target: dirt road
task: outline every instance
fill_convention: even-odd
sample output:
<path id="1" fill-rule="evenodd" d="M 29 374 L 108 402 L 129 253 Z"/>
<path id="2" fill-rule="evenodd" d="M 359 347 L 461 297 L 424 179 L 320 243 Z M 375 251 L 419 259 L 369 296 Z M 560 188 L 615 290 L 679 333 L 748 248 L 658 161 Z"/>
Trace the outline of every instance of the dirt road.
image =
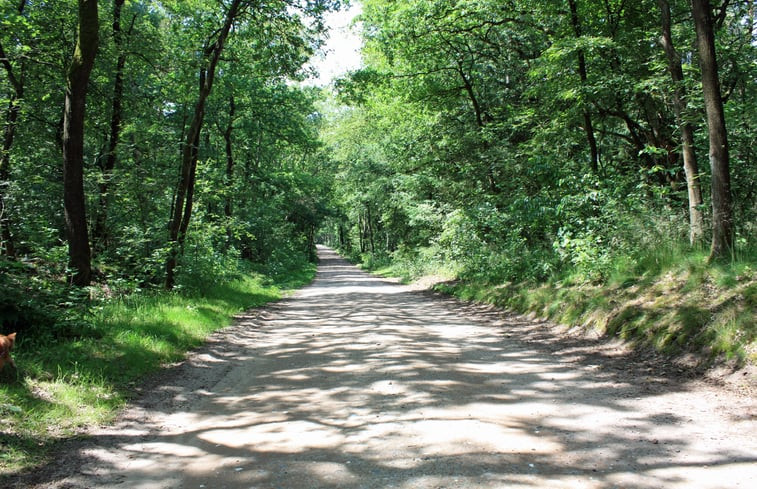
<path id="1" fill-rule="evenodd" d="M 332 251 L 320 249 L 322 261 L 315 283 L 265 311 L 240 318 L 238 324 L 214 336 L 207 346 L 161 377 L 115 426 L 96 433 L 90 442 L 63 456 L 56 469 L 40 473 L 37 487 L 74 489 L 91 488 L 177 489 L 440 488 L 757 488 L 757 436 L 753 398 L 732 395 L 703 383 L 661 376 L 653 363 L 637 362 L 621 349 L 567 337 L 559 341 L 544 333 L 545 325 L 520 317 L 485 311 L 369 276 L 339 259 Z"/>

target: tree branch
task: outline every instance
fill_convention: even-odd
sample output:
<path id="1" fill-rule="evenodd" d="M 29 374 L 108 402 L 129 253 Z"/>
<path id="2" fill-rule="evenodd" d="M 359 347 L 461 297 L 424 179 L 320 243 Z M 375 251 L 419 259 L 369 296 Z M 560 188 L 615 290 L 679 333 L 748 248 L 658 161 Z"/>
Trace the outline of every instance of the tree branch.
<path id="1" fill-rule="evenodd" d="M 10 61 L 3 48 L 2 43 L 0 43 L 0 64 L 2 64 L 7 74 L 9 80 L 15 91 L 18 92 L 22 90 L 22 86 L 20 81 L 16 77 L 13 70 L 13 66 L 11 65 Z"/>

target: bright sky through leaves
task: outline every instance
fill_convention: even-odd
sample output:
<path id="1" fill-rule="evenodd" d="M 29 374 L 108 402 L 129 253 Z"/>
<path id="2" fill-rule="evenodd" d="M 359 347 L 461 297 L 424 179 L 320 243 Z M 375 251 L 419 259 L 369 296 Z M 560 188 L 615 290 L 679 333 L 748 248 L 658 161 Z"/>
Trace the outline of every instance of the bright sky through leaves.
<path id="1" fill-rule="evenodd" d="M 312 66 L 316 68 L 319 76 L 306 82 L 307 84 L 320 85 L 328 85 L 336 78 L 351 70 L 359 68 L 361 64 L 360 48 L 361 42 L 358 32 L 358 27 L 352 24 L 354 18 L 361 13 L 361 4 L 354 3 L 348 9 L 330 13 L 325 16 L 326 22 L 329 27 L 329 37 L 324 48 L 324 52 L 321 56 L 316 55 L 311 62 Z"/>

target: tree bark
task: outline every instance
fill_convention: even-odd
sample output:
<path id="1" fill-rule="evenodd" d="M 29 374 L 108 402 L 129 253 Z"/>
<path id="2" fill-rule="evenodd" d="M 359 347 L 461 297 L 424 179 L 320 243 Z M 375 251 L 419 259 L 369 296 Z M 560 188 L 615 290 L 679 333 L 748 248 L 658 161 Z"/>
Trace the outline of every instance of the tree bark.
<path id="1" fill-rule="evenodd" d="M 23 97 L 24 86 L 21 80 L 15 76 L 1 45 L 0 46 L 0 56 L 4 61 L 9 79 L 14 90 L 10 98 L 7 110 L 2 149 L 0 156 L 0 240 L 1 244 L 0 252 L 9 257 L 15 257 L 15 251 L 8 208 L 6 204 L 6 193 L 10 184 L 11 177 L 10 170 L 10 153 L 14 139 L 18 121 L 18 117 L 21 107 L 20 103 Z"/>
<path id="2" fill-rule="evenodd" d="M 199 154 L 200 138 L 200 133 L 198 132 L 195 140 L 192 146 L 192 151 L 190 171 L 188 181 L 185 198 L 185 203 L 181 219 L 181 223 L 179 229 L 180 243 L 182 246 L 190 223 L 193 207 L 194 190 L 196 181 L 196 172 Z"/>
<path id="3" fill-rule="evenodd" d="M 691 4 L 696 31 L 701 70 L 703 92 L 709 135 L 709 157 L 711 169 L 712 225 L 712 241 L 710 255 L 710 261 L 725 257 L 731 253 L 733 246 L 733 220 L 730 182 L 729 151 L 722 97 L 721 96 L 713 28 L 712 12 L 709 0 L 692 0 Z"/>
<path id="4" fill-rule="evenodd" d="M 21 73 L 17 74 L 3 48 L 0 42 L 0 62 L 5 70 L 13 91 L 10 98 L 6 115 L 6 123 L 3 133 L 3 143 L 0 155 L 0 252 L 11 258 L 15 257 L 16 253 L 11 228 L 11 222 L 6 202 L 6 193 L 11 182 L 10 163 L 10 153 L 13 143 L 18 122 L 18 118 L 21 108 L 21 101 L 24 95 L 23 68 L 21 68 Z M 18 14 L 23 14 L 27 0 L 21 0 L 17 8 Z"/>
<path id="5" fill-rule="evenodd" d="M 367 230 L 369 237 L 369 241 L 371 249 L 371 253 L 375 255 L 375 246 L 374 233 L 372 219 L 372 215 L 370 205 L 366 206 L 366 214 Z"/>
<path id="6" fill-rule="evenodd" d="M 232 143 L 232 138 L 233 126 L 236 109 L 233 93 L 229 98 L 229 122 L 223 134 L 225 144 L 226 164 L 226 181 L 227 193 L 225 201 L 224 212 L 225 216 L 229 219 L 232 215 L 232 211 L 231 188 L 233 180 L 234 170 L 234 163 Z"/>
<path id="7" fill-rule="evenodd" d="M 458 66 L 457 71 L 460 76 L 467 94 L 473 106 L 476 123 L 478 130 L 482 129 L 485 125 L 482 108 L 481 107 L 472 84 L 469 78 L 466 74 L 460 61 L 456 61 Z"/>
<path id="8" fill-rule="evenodd" d="M 205 49 L 205 62 L 200 71 L 200 83 L 198 97 L 186 137 L 182 153 L 181 173 L 171 220 L 169 224 L 169 240 L 171 247 L 166 265 L 166 280 L 165 285 L 167 289 L 173 288 L 175 281 L 175 269 L 190 221 L 192 212 L 193 196 L 199 141 L 204 117 L 206 101 L 211 92 L 218 62 L 233 23 L 239 12 L 242 0 L 234 0 L 229 7 L 225 17 L 224 24 L 218 32 L 216 40 Z"/>
<path id="9" fill-rule="evenodd" d="M 108 239 L 107 220 L 110 183 L 117 159 L 116 152 L 119 141 L 122 118 L 122 108 L 124 77 L 124 71 L 126 60 L 126 52 L 124 48 L 123 36 L 121 28 L 121 13 L 125 0 L 114 0 L 114 14 L 112 28 L 116 50 L 118 54 L 116 65 L 111 112 L 110 130 L 107 153 L 102 168 L 102 180 L 99 186 L 98 210 L 93 228 L 93 243 L 96 250 L 104 250 L 107 246 Z"/>
<path id="10" fill-rule="evenodd" d="M 674 47 L 671 31 L 671 16 L 669 2 L 665 0 L 657 0 L 660 8 L 662 29 L 661 44 L 666 55 L 668 63 L 668 68 L 675 86 L 673 94 L 673 103 L 675 115 L 681 131 L 683 164 L 687 184 L 689 215 L 689 236 L 691 247 L 701 243 L 703 239 L 704 226 L 701 208 L 703 201 L 697 161 L 694 146 L 694 133 L 692 125 L 684 120 L 688 106 L 687 96 L 683 84 L 683 73 L 680 58 Z"/>
<path id="11" fill-rule="evenodd" d="M 19 91 L 17 89 L 11 97 L 7 111 L 6 122 L 4 133 L 2 152 L 0 158 L 0 252 L 11 258 L 15 257 L 15 249 L 11 227 L 10 213 L 6 203 L 6 194 L 10 185 L 10 152 L 14 139 L 18 116 L 20 109 L 20 101 L 23 90 Z"/>
<path id="12" fill-rule="evenodd" d="M 589 111 L 584 107 L 583 111 L 584 129 L 590 150 L 590 166 L 593 173 L 598 173 L 599 158 L 598 147 L 594 131 L 591 115 Z M 571 21 L 576 39 L 582 38 L 582 31 L 580 21 L 578 15 L 576 0 L 569 0 L 569 4 L 571 12 Z M 578 51 L 578 59 L 579 75 L 582 85 L 585 85 L 588 79 L 584 51 L 580 48 Z"/>
<path id="13" fill-rule="evenodd" d="M 365 220 L 361 211 L 358 215 L 359 240 L 359 247 L 361 253 L 365 253 L 367 249 L 366 242 L 366 229 Z"/>
<path id="14" fill-rule="evenodd" d="M 474 112 L 477 129 L 480 133 L 490 120 L 488 114 L 481 106 L 470 76 L 465 71 L 462 63 L 459 59 L 457 62 L 457 71 L 463 83 L 463 87 L 472 105 Z M 493 194 L 497 194 L 501 192 L 491 164 L 486 170 L 486 174 L 488 185 L 488 190 Z M 489 142 L 484 140 L 482 146 L 484 151 L 488 150 L 490 146 Z"/>
<path id="15" fill-rule="evenodd" d="M 63 137 L 63 173 L 65 218 L 69 245 L 69 264 L 73 272 L 72 283 L 79 286 L 89 285 L 91 278 L 91 253 L 88 236 L 85 199 L 83 183 L 84 122 L 87 86 L 98 47 L 98 9 L 96 0 L 79 0 L 79 21 L 75 51 L 68 71 L 65 98 Z"/>

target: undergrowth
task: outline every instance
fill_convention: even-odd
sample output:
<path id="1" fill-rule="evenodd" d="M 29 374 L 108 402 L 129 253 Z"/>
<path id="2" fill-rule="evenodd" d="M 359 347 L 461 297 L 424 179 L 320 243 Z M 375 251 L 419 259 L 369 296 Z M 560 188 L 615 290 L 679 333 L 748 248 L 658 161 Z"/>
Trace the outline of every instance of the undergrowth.
<path id="1" fill-rule="evenodd" d="M 187 351 L 200 345 L 210 333 L 230 324 L 235 314 L 280 298 L 285 291 L 305 284 L 314 278 L 315 266 L 293 261 L 287 268 L 267 269 L 262 273 L 249 273 L 232 280 L 210 284 L 205 288 L 188 288 L 179 292 L 145 291 L 90 303 L 84 312 L 68 314 L 63 323 L 51 323 L 45 328 L 27 328 L 19 334 L 13 353 L 18 369 L 6 366 L 0 373 L 0 478 L 43 462 L 56 442 L 82 432 L 84 428 L 110 421 L 132 394 L 140 379 L 164 365 L 182 359 Z"/>

